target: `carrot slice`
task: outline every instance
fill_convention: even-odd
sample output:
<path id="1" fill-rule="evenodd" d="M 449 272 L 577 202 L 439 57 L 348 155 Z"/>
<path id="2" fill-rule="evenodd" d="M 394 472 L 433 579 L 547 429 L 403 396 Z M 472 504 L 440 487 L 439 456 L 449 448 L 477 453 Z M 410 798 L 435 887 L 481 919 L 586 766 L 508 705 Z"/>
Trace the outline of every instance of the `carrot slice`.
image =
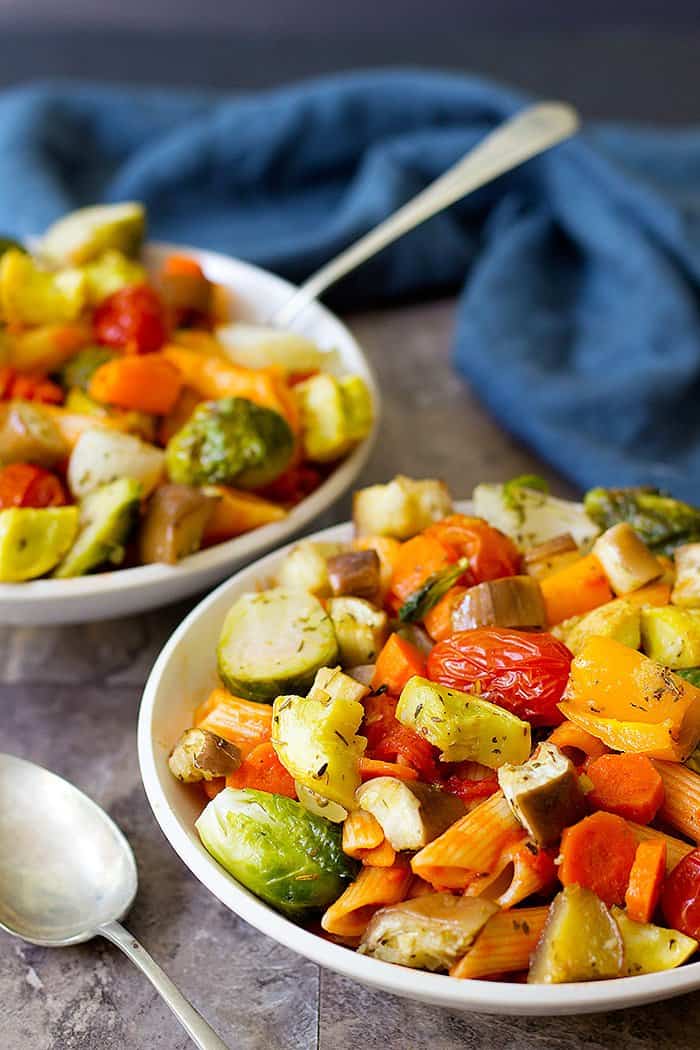
<path id="1" fill-rule="evenodd" d="M 251 788 L 296 799 L 294 780 L 279 760 L 271 743 L 267 741 L 256 746 L 248 755 L 237 770 L 226 777 L 226 786 L 236 788 Z"/>
<path id="2" fill-rule="evenodd" d="M 593 806 L 637 823 L 646 824 L 651 822 L 664 801 L 664 787 L 662 778 L 649 758 L 644 755 L 631 753 L 605 754 L 589 763 L 586 772 L 594 787 L 587 797 Z"/>
<path id="3" fill-rule="evenodd" d="M 89 393 L 95 400 L 123 408 L 159 415 L 170 413 L 177 401 L 182 385 L 182 378 L 177 368 L 161 354 L 150 353 L 141 355 L 125 355 L 101 365 L 93 374 L 89 387 Z"/>
<path id="4" fill-rule="evenodd" d="M 541 580 L 540 582 L 550 627 L 575 616 L 580 615 L 612 600 L 614 596 L 599 560 L 592 553 L 564 567 Z"/>
<path id="5" fill-rule="evenodd" d="M 434 574 L 446 568 L 457 560 L 457 553 L 435 538 L 423 535 L 417 535 L 403 544 L 397 554 L 390 590 L 390 603 L 396 611 Z"/>
<path id="6" fill-rule="evenodd" d="M 559 867 L 559 878 L 563 885 L 577 884 L 591 890 L 608 905 L 623 904 L 636 851 L 636 842 L 634 834 L 623 819 L 615 814 L 599 811 L 563 831 L 561 843 L 561 863 Z"/>
<path id="7" fill-rule="evenodd" d="M 379 654 L 371 682 L 372 690 L 383 688 L 393 696 L 398 696 L 409 679 L 414 676 L 424 676 L 426 672 L 425 660 L 419 649 L 395 633 L 389 637 Z"/>
<path id="8" fill-rule="evenodd" d="M 656 909 L 661 893 L 666 871 L 666 842 L 662 839 L 651 839 L 638 843 L 625 897 L 626 910 L 629 918 L 640 923 L 650 922 Z"/>
<path id="9" fill-rule="evenodd" d="M 363 781 L 374 777 L 387 776 L 405 780 L 413 781 L 418 779 L 418 774 L 416 770 L 409 766 L 402 763 L 394 763 L 386 761 L 371 759 L 364 757 L 360 759 L 359 766 L 360 775 Z"/>

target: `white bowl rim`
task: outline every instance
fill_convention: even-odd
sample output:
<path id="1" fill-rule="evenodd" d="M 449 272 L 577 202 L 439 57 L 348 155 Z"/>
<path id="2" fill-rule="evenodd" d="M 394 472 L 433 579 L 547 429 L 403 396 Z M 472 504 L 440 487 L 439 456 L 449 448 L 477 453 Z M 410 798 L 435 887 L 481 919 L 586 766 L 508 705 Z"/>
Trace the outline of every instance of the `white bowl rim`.
<path id="1" fill-rule="evenodd" d="M 193 574 L 197 575 L 236 565 L 249 556 L 256 554 L 296 533 L 331 506 L 347 489 L 366 462 L 376 439 L 381 412 L 381 398 L 375 374 L 370 362 L 350 331 L 337 316 L 318 300 L 312 305 L 318 316 L 341 327 L 347 340 L 364 364 L 364 375 L 372 394 L 374 413 L 372 432 L 329 475 L 316 490 L 289 511 L 285 518 L 250 531 L 232 539 L 201 550 L 183 559 L 176 566 L 158 563 L 104 571 L 90 575 L 60 580 L 45 578 L 14 583 L 0 583 L 0 603 L 11 603 L 18 600 L 24 605 L 43 605 L 49 600 L 56 602 L 97 595 L 106 596 L 114 589 L 122 594 Z M 296 286 L 271 272 L 231 255 L 187 245 L 150 240 L 145 246 L 147 252 L 184 254 L 225 265 L 233 265 L 241 271 L 263 277 L 289 296 L 294 292 Z"/>
<path id="2" fill-rule="evenodd" d="M 641 1005 L 680 995 L 700 987 L 700 961 L 673 970 L 596 982 L 582 982 L 552 986 L 519 984 L 492 980 L 462 979 L 405 968 L 363 956 L 314 934 L 280 915 L 237 882 L 211 857 L 200 843 L 192 840 L 169 804 L 161 786 L 157 768 L 151 723 L 158 696 L 159 682 L 174 652 L 184 643 L 193 624 L 230 589 L 232 596 L 258 579 L 269 579 L 283 556 L 295 545 L 290 543 L 236 573 L 207 596 L 183 619 L 160 653 L 146 682 L 139 712 L 137 736 L 139 765 L 145 792 L 156 819 L 167 840 L 188 868 L 223 904 L 261 932 L 316 963 L 369 986 L 377 987 L 393 994 L 460 1010 L 517 1015 L 552 1015 L 597 1012 Z M 305 538 L 320 541 L 345 541 L 351 536 L 352 524 L 346 521 Z M 466 501 L 456 505 L 463 510 L 470 508 Z"/>

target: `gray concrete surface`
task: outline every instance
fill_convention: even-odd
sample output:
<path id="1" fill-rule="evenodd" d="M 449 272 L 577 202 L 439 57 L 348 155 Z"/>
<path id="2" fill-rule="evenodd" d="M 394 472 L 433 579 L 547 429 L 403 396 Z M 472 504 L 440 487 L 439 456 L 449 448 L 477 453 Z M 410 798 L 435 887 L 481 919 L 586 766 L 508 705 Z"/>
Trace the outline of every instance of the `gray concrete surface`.
<path id="1" fill-rule="evenodd" d="M 604 1050 L 655 1050 L 660 1046 L 683 1050 L 700 1045 L 700 995 L 632 1011 L 585 1018 L 521 1019 L 451 1014 L 377 993 L 318 968 L 262 936 L 226 910 L 191 876 L 162 837 L 142 792 L 135 753 L 135 725 L 141 687 L 160 647 L 192 603 L 185 603 L 136 618 L 68 629 L 0 629 L 0 747 L 48 766 L 75 782 L 109 810 L 131 840 L 140 869 L 140 892 L 127 924 L 219 1031 L 232 1050 L 452 1050 Z M 569 490 L 491 421 L 449 367 L 448 350 L 452 323 L 452 305 L 446 302 L 360 316 L 350 321 L 377 368 L 386 403 L 381 438 L 361 481 L 370 483 L 401 471 L 419 476 L 442 474 L 458 496 L 468 494 L 477 480 L 503 478 L 535 469 L 548 475 L 562 495 Z M 54 951 L 27 946 L 0 933 L 0 1050 L 187 1050 L 190 1044 L 148 984 L 117 951 L 102 942 Z M 346 498 L 321 525 L 346 515 L 350 501 Z"/>

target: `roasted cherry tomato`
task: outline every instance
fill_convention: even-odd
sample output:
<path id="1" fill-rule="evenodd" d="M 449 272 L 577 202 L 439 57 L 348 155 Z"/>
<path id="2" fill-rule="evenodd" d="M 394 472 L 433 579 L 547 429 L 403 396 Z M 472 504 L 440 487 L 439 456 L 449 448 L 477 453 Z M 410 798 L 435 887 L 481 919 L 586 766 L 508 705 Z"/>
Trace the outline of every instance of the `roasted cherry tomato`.
<path id="1" fill-rule="evenodd" d="M 44 373 L 18 373 L 14 368 L 3 365 L 0 369 L 0 397 L 4 400 L 16 399 L 51 404 L 62 404 L 64 397 L 63 391 L 60 386 L 48 379 Z"/>
<path id="2" fill-rule="evenodd" d="M 367 739 L 366 757 L 391 762 L 402 760 L 418 772 L 421 780 L 432 782 L 438 775 L 438 751 L 427 741 L 411 729 L 402 725 L 394 716 L 398 700 L 385 694 L 369 695 L 363 702 L 365 709 L 365 716 L 361 732 Z"/>
<path id="3" fill-rule="evenodd" d="M 126 286 L 107 297 L 95 310 L 93 324 L 97 340 L 102 344 L 139 353 L 157 352 L 167 339 L 167 326 L 164 308 L 156 292 L 147 284 Z"/>
<path id="4" fill-rule="evenodd" d="M 446 546 L 457 551 L 460 556 L 468 558 L 470 566 L 470 575 L 474 584 L 517 574 L 520 567 L 520 554 L 511 539 L 483 519 L 460 514 L 454 514 L 434 524 L 426 529 L 424 535 L 434 537 Z"/>
<path id="5" fill-rule="evenodd" d="M 57 477 L 43 468 L 27 463 L 13 463 L 0 470 L 0 510 L 13 507 L 40 508 L 65 505 L 67 501 L 65 490 Z"/>
<path id="6" fill-rule="evenodd" d="M 549 634 L 511 630 L 502 628 L 478 628 L 458 632 L 436 645 L 430 653 L 427 663 L 428 676 L 431 680 L 460 690 L 471 691 L 476 687 L 482 697 L 505 708 L 534 725 L 557 725 L 564 720 L 557 707 L 567 682 L 572 655 L 565 645 Z"/>
<path id="7" fill-rule="evenodd" d="M 693 938 L 700 939 L 700 849 L 695 849 L 685 856 L 666 878 L 662 893 L 661 902 L 664 916 L 669 926 L 680 931 Z"/>

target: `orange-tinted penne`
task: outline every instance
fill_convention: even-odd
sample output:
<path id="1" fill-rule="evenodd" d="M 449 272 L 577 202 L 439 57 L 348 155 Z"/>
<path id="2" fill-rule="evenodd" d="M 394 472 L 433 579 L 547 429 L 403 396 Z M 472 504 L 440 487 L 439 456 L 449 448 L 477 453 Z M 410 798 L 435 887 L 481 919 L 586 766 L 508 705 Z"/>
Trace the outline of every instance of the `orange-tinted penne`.
<path id="1" fill-rule="evenodd" d="M 664 840 L 666 844 L 666 862 L 667 874 L 689 853 L 694 849 L 692 845 L 679 839 L 664 833 L 652 827 L 644 826 L 628 821 L 628 823 L 638 842 L 653 838 L 659 838 Z"/>
<path id="2" fill-rule="evenodd" d="M 658 760 L 654 763 L 664 783 L 665 798 L 658 815 L 661 820 L 690 838 L 696 843 L 700 842 L 700 776 L 681 764 Z"/>
<path id="3" fill-rule="evenodd" d="M 270 705 L 247 700 L 235 697 L 222 687 L 213 690 L 207 699 L 195 712 L 195 726 L 212 732 L 237 745 L 244 757 L 256 746 L 270 738 L 272 722 L 272 709 Z"/>
<path id="4" fill-rule="evenodd" d="M 491 918 L 476 939 L 473 946 L 451 969 L 450 975 L 459 978 L 480 978 L 495 974 L 512 973 L 527 970 L 530 958 L 544 926 L 549 910 L 547 906 L 502 911 Z"/>
<path id="5" fill-rule="evenodd" d="M 380 824 L 372 814 L 366 811 L 359 809 L 350 813 L 343 823 L 342 838 L 342 849 L 348 855 L 359 859 L 364 851 L 370 850 L 381 845 L 384 840 L 384 833 Z"/>
<path id="6" fill-rule="evenodd" d="M 328 909 L 321 920 L 322 927 L 329 933 L 342 937 L 353 938 L 361 936 L 373 914 L 379 907 L 396 903 L 405 899 L 412 877 L 409 866 L 403 862 L 390 867 L 363 867 L 358 877 Z"/>
<path id="7" fill-rule="evenodd" d="M 396 859 L 396 852 L 389 842 L 385 840 L 380 844 L 372 849 L 364 851 L 361 858 L 363 865 L 384 868 L 394 866 Z"/>
<path id="8" fill-rule="evenodd" d="M 522 827 L 512 814 L 503 794 L 499 791 L 483 802 L 413 857 L 412 866 L 414 873 L 435 886 L 458 889 L 467 887 L 476 877 L 491 874 L 497 866 L 502 852 L 506 846 L 522 837 Z"/>
<path id="9" fill-rule="evenodd" d="M 595 759 L 608 752 L 609 748 L 600 740 L 584 729 L 572 722 L 567 720 L 554 729 L 550 735 L 549 741 L 555 745 L 577 765 L 587 759 Z"/>

